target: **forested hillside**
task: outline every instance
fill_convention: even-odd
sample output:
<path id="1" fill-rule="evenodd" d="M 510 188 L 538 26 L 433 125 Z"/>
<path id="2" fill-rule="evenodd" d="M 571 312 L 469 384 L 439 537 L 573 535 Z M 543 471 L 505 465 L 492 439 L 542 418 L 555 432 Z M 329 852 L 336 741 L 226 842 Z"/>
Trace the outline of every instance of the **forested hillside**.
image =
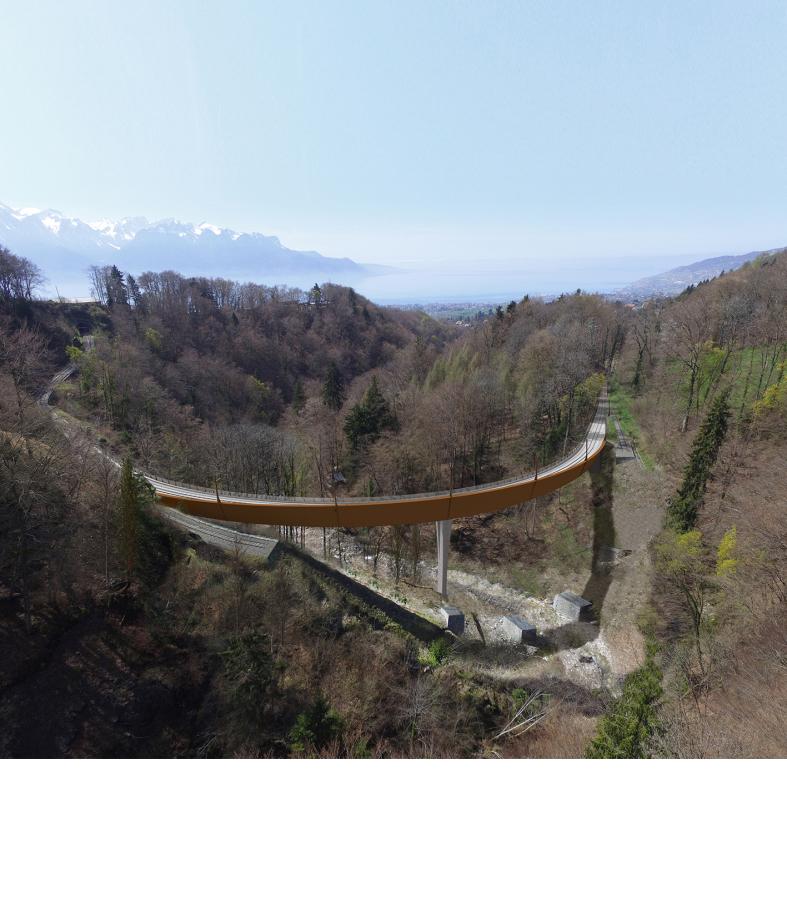
<path id="1" fill-rule="evenodd" d="M 207 432 L 220 441 L 230 432 L 249 435 L 249 428 L 263 441 L 288 406 L 301 407 L 311 395 L 318 394 L 329 372 L 342 387 L 371 369 L 387 366 L 401 350 L 418 341 L 419 355 L 426 360 L 439 354 L 451 333 L 424 315 L 375 308 L 352 290 L 331 285 L 315 286 L 310 293 L 211 279 L 185 279 L 171 272 L 144 274 L 137 280 L 112 268 L 95 272 L 96 294 L 103 304 L 95 322 L 95 350 L 83 357 L 77 348 L 72 355 L 81 368 L 80 400 L 99 421 L 124 437 L 144 464 L 180 477 L 192 477 L 199 464 L 188 448 L 207 440 Z"/>
<path id="2" fill-rule="evenodd" d="M 704 283 L 665 303 L 651 303 L 636 313 L 613 395 L 644 455 L 658 466 L 671 495 L 663 530 L 652 545 L 653 577 L 647 631 L 660 649 L 657 658 L 664 671 L 664 694 L 651 732 L 649 751 L 672 756 L 783 756 L 787 748 L 783 723 L 787 695 L 786 650 L 787 492 L 783 475 L 787 433 L 787 252 L 761 258 L 736 271 Z M 610 734 L 621 722 L 611 722 Z"/>
<path id="3" fill-rule="evenodd" d="M 184 481 L 220 483 L 224 488 L 282 494 L 323 494 L 338 487 L 333 474 L 341 471 L 340 489 L 366 493 L 396 493 L 477 483 L 545 461 L 583 430 L 600 388 L 599 377 L 620 347 L 625 329 L 619 309 L 589 295 L 571 296 L 549 305 L 526 298 L 499 311 L 489 322 L 465 335 L 420 313 L 378 309 L 350 289 L 325 284 L 307 293 L 215 280 L 183 279 L 173 273 L 145 274 L 137 280 L 109 268 L 94 274 L 101 306 L 94 316 L 95 349 L 70 351 L 81 372 L 77 392 L 68 396 L 74 411 L 108 429 L 107 437 L 121 436 L 142 466 Z"/>
<path id="4" fill-rule="evenodd" d="M 351 289 L 325 283 L 306 292 L 161 272 L 135 276 L 110 268 L 93 270 L 96 303 L 78 307 L 34 302 L 39 276 L 34 264 L 0 250 L 0 715 L 4 754 L 106 755 L 689 756 L 783 754 L 785 570 L 783 465 L 787 400 L 785 313 L 787 253 L 764 258 L 670 299 L 632 309 L 578 292 L 548 304 L 525 296 L 469 329 L 452 328 L 417 312 L 379 309 Z M 284 542 L 267 568 L 242 554 L 213 550 L 160 515 L 137 469 L 222 489 L 285 495 L 385 495 L 477 484 L 542 466 L 581 439 L 605 382 L 613 400 L 612 440 L 633 439 L 637 456 L 616 466 L 610 449 L 597 472 L 538 502 L 454 524 L 452 551 L 472 638 L 455 645 L 423 618 L 439 599 L 430 588 L 431 529 L 403 526 L 296 538 L 313 553 L 370 570 L 348 579 Z M 488 624 L 513 607 L 543 617 L 544 638 L 535 655 L 496 646 Z M 592 600 L 596 622 L 578 631 L 554 623 L 545 607 L 568 584 Z M 51 409 L 37 402 L 51 377 L 70 361 L 77 375 L 55 386 Z M 124 461 L 120 470 L 97 447 Z M 615 553 L 632 558 L 614 569 Z"/>

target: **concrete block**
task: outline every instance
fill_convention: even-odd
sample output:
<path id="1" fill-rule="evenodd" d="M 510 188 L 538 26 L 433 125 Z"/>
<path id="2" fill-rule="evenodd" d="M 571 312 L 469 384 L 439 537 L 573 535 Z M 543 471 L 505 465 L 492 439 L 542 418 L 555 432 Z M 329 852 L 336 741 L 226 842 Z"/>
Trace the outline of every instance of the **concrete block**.
<path id="1" fill-rule="evenodd" d="M 553 596 L 553 608 L 559 615 L 572 621 L 585 621 L 592 618 L 592 604 L 584 598 L 571 591 L 567 590 Z"/>
<path id="2" fill-rule="evenodd" d="M 599 549 L 598 553 L 597 562 L 612 565 L 618 562 L 624 557 L 629 555 L 631 551 L 606 545 L 602 545 Z"/>
<path id="3" fill-rule="evenodd" d="M 615 459 L 616 463 L 628 461 L 636 458 L 636 453 L 633 445 L 629 440 L 624 437 L 619 436 L 614 445 L 615 451 Z"/>
<path id="4" fill-rule="evenodd" d="M 456 635 L 460 635 L 464 633 L 465 627 L 465 617 L 461 610 L 454 606 L 443 605 L 440 609 L 440 613 L 446 629 Z"/>
<path id="5" fill-rule="evenodd" d="M 502 630 L 506 637 L 515 642 L 531 645 L 535 645 L 537 641 L 537 635 L 535 626 L 528 622 L 518 615 L 505 616 L 502 622 Z"/>

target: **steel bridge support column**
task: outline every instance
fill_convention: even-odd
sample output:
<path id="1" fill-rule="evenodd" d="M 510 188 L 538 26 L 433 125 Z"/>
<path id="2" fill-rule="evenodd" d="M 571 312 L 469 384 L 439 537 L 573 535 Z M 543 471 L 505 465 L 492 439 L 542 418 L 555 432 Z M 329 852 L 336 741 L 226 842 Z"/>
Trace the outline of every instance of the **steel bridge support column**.
<path id="1" fill-rule="evenodd" d="M 436 527 L 437 547 L 437 570 L 436 589 L 442 596 L 447 597 L 448 553 L 449 549 L 452 520 L 442 520 L 435 523 Z"/>

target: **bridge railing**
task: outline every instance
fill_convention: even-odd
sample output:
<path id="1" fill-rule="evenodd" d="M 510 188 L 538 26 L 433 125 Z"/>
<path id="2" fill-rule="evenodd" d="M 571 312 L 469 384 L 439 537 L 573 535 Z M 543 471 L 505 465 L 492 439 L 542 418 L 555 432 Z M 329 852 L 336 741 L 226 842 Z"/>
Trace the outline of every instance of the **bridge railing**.
<path id="1" fill-rule="evenodd" d="M 572 451 L 557 461 L 526 473 L 483 484 L 401 495 L 354 496 L 340 497 L 310 497 L 258 494 L 221 489 L 217 490 L 219 499 L 237 499 L 276 504 L 290 503 L 336 505 L 366 504 L 377 501 L 383 502 L 422 499 L 458 495 L 486 490 L 492 490 L 550 475 L 564 467 L 566 463 L 575 459 L 580 462 L 583 453 L 589 453 L 592 446 L 605 435 L 609 405 L 605 392 L 600 397 L 593 419 L 589 425 L 584 438 L 573 446 Z M 213 492 L 210 486 L 196 485 L 158 476 L 142 470 L 137 470 L 149 481 L 170 487 L 203 493 Z"/>

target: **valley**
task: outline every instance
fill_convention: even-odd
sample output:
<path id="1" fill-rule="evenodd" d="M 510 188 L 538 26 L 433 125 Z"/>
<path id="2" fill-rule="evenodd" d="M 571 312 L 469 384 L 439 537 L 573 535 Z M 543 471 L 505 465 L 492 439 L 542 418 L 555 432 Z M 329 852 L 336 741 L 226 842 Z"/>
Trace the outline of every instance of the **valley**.
<path id="1" fill-rule="evenodd" d="M 745 648 L 735 636 L 746 621 L 751 629 L 778 600 L 780 582 L 754 552 L 760 525 L 719 508 L 716 527 L 671 531 L 675 492 L 704 419 L 723 399 L 737 416 L 735 432 L 724 444 L 703 505 L 690 507 L 693 519 L 752 479 L 735 454 L 745 433 L 759 454 L 778 442 L 785 344 L 779 332 L 784 256 L 775 256 L 639 311 L 579 293 L 548 304 L 526 298 L 463 330 L 416 311 L 382 310 L 350 289 L 326 283 L 307 292 L 151 273 L 135 278 L 105 269 L 102 302 L 78 306 L 43 306 L 17 293 L 6 301 L 2 360 L 7 384 L 19 386 L 4 409 L 3 444 L 8 531 L 29 542 L 22 558 L 5 544 L 6 598 L 2 639 L 8 649 L 0 706 L 8 725 L 5 752 L 114 753 L 197 755 L 404 755 L 582 755 L 602 746 L 629 684 L 657 658 L 664 695 L 641 700 L 658 708 L 658 728 L 641 737 L 638 754 L 688 753 L 703 733 L 702 754 L 747 750 L 739 733 L 707 739 L 708 715 L 721 716 L 723 673 Z M 525 471 L 524 494 L 478 515 L 432 514 L 379 526 L 341 521 L 341 510 L 374 509 L 384 496 L 431 494 L 452 501 Z M 314 528 L 295 517 L 274 528 L 238 523 L 233 492 L 277 496 L 282 510 L 304 495 L 337 512 L 339 527 Z M 207 516 L 227 520 L 219 526 L 157 508 L 152 491 L 135 472 L 157 472 L 159 497 L 171 481 L 202 484 Z M 78 692 L 85 677 L 94 698 L 56 713 L 42 706 L 53 733 L 45 740 L 43 720 L 23 723 L 18 712 L 58 684 Z M 596 464 L 584 436 L 606 384 L 612 400 L 608 444 Z M 435 590 L 437 547 L 433 518 L 452 518 L 445 597 Z M 567 622 L 552 607 L 552 597 L 568 589 L 591 602 L 589 621 Z M 580 444 L 578 479 L 552 489 L 548 472 Z M 763 585 L 763 603 L 741 609 L 736 597 L 742 569 Z M 505 632 L 510 615 L 535 626 L 535 639 L 518 646 Z M 463 612 L 465 625 L 458 635 L 445 632 L 441 610 L 447 602 Z M 537 719 L 508 732 L 506 723 L 521 697 Z M 129 698 L 119 719 L 108 719 L 104 708 L 115 691 Z M 360 659 L 380 670 L 375 686 L 351 675 Z M 738 563 L 737 542 L 744 532 L 755 543 Z M 705 560 L 716 545 L 726 554 L 715 570 Z M 50 486 L 50 494 L 31 493 L 32 479 Z M 382 670 L 394 666 L 396 686 L 385 685 Z M 683 602 L 700 590 L 704 609 Z M 382 705 L 370 719 L 370 689 Z"/>
<path id="2" fill-rule="evenodd" d="M 780 1 L 640 4 L 543 0 L 354 2 L 36 0 L 2 5 L 3 139 L 0 143 L 0 748 L 4 893 L 15 898 L 310 896 L 477 899 L 513 893 L 610 900 L 670 895 L 771 897 L 784 894 L 779 824 L 787 749 L 787 117 L 787 17 Z"/>

